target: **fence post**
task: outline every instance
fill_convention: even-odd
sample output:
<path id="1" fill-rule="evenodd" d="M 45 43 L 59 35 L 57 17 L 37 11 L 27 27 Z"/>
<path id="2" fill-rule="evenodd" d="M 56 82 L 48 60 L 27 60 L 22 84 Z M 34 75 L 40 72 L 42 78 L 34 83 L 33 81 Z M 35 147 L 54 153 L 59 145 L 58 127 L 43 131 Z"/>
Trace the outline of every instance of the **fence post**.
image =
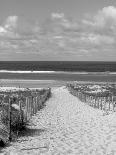
<path id="1" fill-rule="evenodd" d="M 36 104 L 35 97 L 33 97 L 33 104 L 34 110 L 34 114 L 36 114 Z"/>
<path id="2" fill-rule="evenodd" d="M 30 120 L 31 114 L 31 107 L 30 96 L 28 98 L 28 117 Z"/>
<path id="3" fill-rule="evenodd" d="M 9 123 L 8 121 L 9 131 L 9 139 L 11 142 L 12 137 L 11 139 L 11 108 L 12 100 L 10 96 L 9 99 L 9 104 L 8 117 Z"/>
<path id="4" fill-rule="evenodd" d="M 113 111 L 115 111 L 115 107 L 116 103 L 114 99 L 114 96 L 113 99 Z"/>
<path id="5" fill-rule="evenodd" d="M 103 96 L 104 106 L 103 110 L 105 111 L 106 103 L 106 98 L 104 97 Z"/>
<path id="6" fill-rule="evenodd" d="M 95 95 L 95 103 L 97 109 L 98 107 L 97 97 Z"/>
<path id="7" fill-rule="evenodd" d="M 91 96 L 89 96 L 89 104 L 91 107 Z"/>
<path id="8" fill-rule="evenodd" d="M 2 110 L 4 110 L 3 106 L 4 102 L 4 96 L 3 94 L 3 98 L 1 102 L 2 106 Z"/>
<path id="9" fill-rule="evenodd" d="M 26 102 L 25 115 L 25 123 L 28 119 L 28 97 L 26 97 Z"/>
<path id="10" fill-rule="evenodd" d="M 83 103 L 83 93 L 81 93 L 81 100 Z"/>
<path id="11" fill-rule="evenodd" d="M 4 114 L 4 94 L 3 97 L 1 101 L 2 108 L 3 116 Z"/>
<path id="12" fill-rule="evenodd" d="M 33 101 L 31 103 L 32 107 L 32 117 L 34 113 L 34 97 L 32 96 L 31 100 Z"/>
<path id="13" fill-rule="evenodd" d="M 94 105 L 93 96 L 91 96 L 92 107 L 94 107 Z"/>
<path id="14" fill-rule="evenodd" d="M 35 106 L 36 102 L 35 101 L 35 95 L 33 98 L 33 110 L 34 108 L 33 112 L 35 115 L 35 108 L 36 110 Z"/>
<path id="15" fill-rule="evenodd" d="M 109 97 L 109 112 L 110 110 L 110 95 Z"/>
<path id="16" fill-rule="evenodd" d="M 84 102 L 86 102 L 86 94 L 84 94 Z"/>
<path id="17" fill-rule="evenodd" d="M 30 118 L 31 118 L 33 110 L 33 99 L 31 95 L 30 97 Z"/>
<path id="18" fill-rule="evenodd" d="M 88 104 L 88 95 L 86 95 L 86 101 Z"/>
<path id="19" fill-rule="evenodd" d="M 93 96 L 94 106 L 95 109 L 96 107 L 96 101 L 95 96 Z"/>
<path id="20" fill-rule="evenodd" d="M 101 99 L 101 104 L 100 102 L 101 106 L 101 111 L 103 107 L 102 102 L 102 96 Z"/>
<path id="21" fill-rule="evenodd" d="M 99 96 L 97 99 L 97 106 L 99 110 L 99 106 L 100 104 L 99 105 L 100 98 Z"/>
<path id="22" fill-rule="evenodd" d="M 87 99 L 88 105 L 90 105 L 89 100 L 89 95 L 87 95 Z"/>
<path id="23" fill-rule="evenodd" d="M 84 94 L 83 93 L 84 97 L 84 102 L 86 102 L 86 95 Z"/>
<path id="24" fill-rule="evenodd" d="M 114 98 L 112 94 L 112 100 L 113 112 L 114 110 Z"/>
<path id="25" fill-rule="evenodd" d="M 35 107 L 36 111 L 35 112 L 37 113 L 38 106 L 37 105 L 37 95 L 35 99 L 36 106 Z"/>
<path id="26" fill-rule="evenodd" d="M 35 97 L 36 107 L 36 114 L 38 110 L 37 100 L 37 96 Z"/>
<path id="27" fill-rule="evenodd" d="M 92 105 L 91 100 L 91 96 L 89 96 L 90 104 L 91 107 Z"/>
<path id="28" fill-rule="evenodd" d="M 37 103 L 37 112 L 39 109 L 39 101 L 38 96 L 36 97 Z"/>
<path id="29" fill-rule="evenodd" d="M 20 111 L 20 116 L 21 124 L 23 124 L 23 118 L 22 105 L 22 101 L 20 99 L 19 103 Z"/>

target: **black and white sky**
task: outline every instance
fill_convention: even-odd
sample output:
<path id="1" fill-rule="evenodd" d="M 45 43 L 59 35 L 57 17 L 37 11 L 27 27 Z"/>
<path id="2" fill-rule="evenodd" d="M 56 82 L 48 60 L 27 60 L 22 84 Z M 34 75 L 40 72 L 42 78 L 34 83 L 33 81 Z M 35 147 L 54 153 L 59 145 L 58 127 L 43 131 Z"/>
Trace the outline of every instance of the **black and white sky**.
<path id="1" fill-rule="evenodd" d="M 0 60 L 12 61 L 12 60 L 16 61 L 31 60 L 35 61 L 44 60 L 56 60 L 95 61 L 116 61 L 116 0 L 0 0 Z"/>

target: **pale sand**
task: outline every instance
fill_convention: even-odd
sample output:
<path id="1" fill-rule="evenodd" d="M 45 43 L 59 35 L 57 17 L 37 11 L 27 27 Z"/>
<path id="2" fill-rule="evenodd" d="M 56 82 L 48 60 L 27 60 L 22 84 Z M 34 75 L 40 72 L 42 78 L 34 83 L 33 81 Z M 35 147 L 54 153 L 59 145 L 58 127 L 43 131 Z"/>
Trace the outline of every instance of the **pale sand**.
<path id="1" fill-rule="evenodd" d="M 91 107 L 80 101 L 75 97 L 71 95 L 65 87 L 54 89 L 52 91 L 52 97 L 46 103 L 46 107 L 37 113 L 32 119 L 30 123 L 30 133 L 26 136 L 19 138 L 17 142 L 11 143 L 11 146 L 3 149 L 3 153 L 15 155 L 24 155 L 28 154 L 33 155 L 69 155 L 67 154 L 76 155 L 116 155 L 116 113 L 111 114 L 103 116 L 103 111 L 98 110 Z"/>
<path id="2" fill-rule="evenodd" d="M 30 88 L 42 88 L 53 87 L 51 88 L 56 87 L 61 87 L 62 85 L 66 85 L 67 81 L 49 80 L 34 80 L 20 79 L 0 79 L 0 87 L 15 87 Z"/>

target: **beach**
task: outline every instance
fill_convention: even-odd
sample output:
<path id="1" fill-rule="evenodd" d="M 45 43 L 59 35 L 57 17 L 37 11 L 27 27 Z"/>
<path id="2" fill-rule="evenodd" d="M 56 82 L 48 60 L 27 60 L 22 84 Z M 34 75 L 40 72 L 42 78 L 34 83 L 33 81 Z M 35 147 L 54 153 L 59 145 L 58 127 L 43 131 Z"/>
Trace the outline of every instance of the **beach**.
<path id="1" fill-rule="evenodd" d="M 46 103 L 46 107 L 40 111 L 34 116 L 32 118 L 28 127 L 29 131 L 17 140 L 17 142 L 12 142 L 10 146 L 2 150 L 2 153 L 6 155 L 7 154 L 18 155 L 25 154 L 23 155 L 30 154 L 36 155 L 39 154 L 43 155 L 59 154 L 64 155 L 62 154 L 80 155 L 84 154 L 89 155 L 95 155 L 102 154 L 100 155 L 112 154 L 112 155 L 116 154 L 116 137 L 114 136 L 116 133 L 115 126 L 116 128 L 116 115 L 115 113 L 108 115 L 104 115 L 103 111 L 93 108 L 82 102 L 76 97 L 72 96 L 65 87 L 58 88 L 52 89 L 52 97 Z"/>
<path id="2" fill-rule="evenodd" d="M 50 80 L 35 80 L 21 79 L 0 79 L 0 86 L 2 87 L 6 86 L 7 87 L 14 87 L 29 88 L 48 88 L 48 87 L 52 88 L 59 87 L 65 85 L 66 85 L 67 81 Z"/>
<path id="3" fill-rule="evenodd" d="M 115 83 L 116 81 L 116 76 L 115 72 L 110 73 L 106 73 L 100 72 L 102 73 L 92 72 L 93 73 L 87 72 L 62 72 L 44 71 L 37 71 L 33 72 L 27 71 L 3 71 L 1 72 L 0 73 L 0 86 L 7 86 L 12 87 L 12 86 L 16 87 L 33 88 L 37 88 L 54 87 L 58 87 L 66 85 L 68 83 L 75 81 L 87 83 L 87 82 L 100 83 L 104 82 L 107 83 Z"/>
<path id="4" fill-rule="evenodd" d="M 0 83 L 1 89 L 9 88 L 15 87 L 15 89 L 24 88 L 29 88 L 33 89 L 38 88 L 51 88 L 52 92 L 51 98 L 46 101 L 44 108 L 39 111 L 32 117 L 27 126 L 27 131 L 22 132 L 21 134 L 15 142 L 11 142 L 8 146 L 2 149 L 0 153 L 4 155 L 25 155 L 29 154 L 38 155 L 36 154 L 45 155 L 65 154 L 78 155 L 84 154 L 89 155 L 94 155 L 102 154 L 100 155 L 112 154 L 112 155 L 116 153 L 115 144 L 116 146 L 116 140 L 114 135 L 116 134 L 115 128 L 116 120 L 116 116 L 115 112 L 108 115 L 103 111 L 99 109 L 95 109 L 92 107 L 81 101 L 76 97 L 69 93 L 66 87 L 67 83 L 72 83 L 75 81 L 79 84 L 99 84 L 116 83 L 116 75 L 114 74 L 92 73 L 92 74 L 63 73 L 52 73 L 54 72 L 46 73 L 16 73 L 0 73 Z"/>
<path id="5" fill-rule="evenodd" d="M 89 72 L 45 72 L 47 71 L 39 72 L 41 71 L 37 72 L 32 72 L 28 71 L 28 72 L 25 71 L 21 72 L 10 71 L 6 72 L 0 72 L 0 81 L 5 79 L 6 80 L 18 80 L 16 81 L 21 80 L 39 80 L 37 81 L 41 80 L 44 81 L 42 80 L 49 81 L 60 81 L 62 84 L 62 81 L 83 81 L 87 82 L 85 81 L 98 82 L 116 82 L 116 74 L 114 73 L 100 72 L 102 73 L 96 72 L 91 72 L 93 73 Z"/>
<path id="6" fill-rule="evenodd" d="M 1 0 L 0 3 L 0 155 L 116 155 L 116 1 L 110 0 L 62 0 L 13 0 Z"/>

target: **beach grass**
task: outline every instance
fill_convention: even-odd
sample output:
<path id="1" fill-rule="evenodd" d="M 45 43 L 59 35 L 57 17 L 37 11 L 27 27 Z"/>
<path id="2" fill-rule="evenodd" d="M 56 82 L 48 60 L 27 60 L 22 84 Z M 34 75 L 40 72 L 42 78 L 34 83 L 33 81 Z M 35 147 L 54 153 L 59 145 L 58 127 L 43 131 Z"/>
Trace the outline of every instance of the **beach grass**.
<path id="1" fill-rule="evenodd" d="M 20 131 L 25 128 L 28 122 L 32 116 L 33 115 L 39 110 L 43 107 L 45 102 L 51 95 L 51 90 L 50 88 L 42 89 L 38 89 L 34 88 L 29 89 L 12 87 L 1 87 L 0 90 L 0 144 L 4 143 L 5 145 L 10 140 L 8 139 L 13 139 L 13 137 L 17 137 L 15 135 Z M 27 101 L 28 98 L 28 103 Z M 35 100 L 36 99 L 38 100 Z"/>

